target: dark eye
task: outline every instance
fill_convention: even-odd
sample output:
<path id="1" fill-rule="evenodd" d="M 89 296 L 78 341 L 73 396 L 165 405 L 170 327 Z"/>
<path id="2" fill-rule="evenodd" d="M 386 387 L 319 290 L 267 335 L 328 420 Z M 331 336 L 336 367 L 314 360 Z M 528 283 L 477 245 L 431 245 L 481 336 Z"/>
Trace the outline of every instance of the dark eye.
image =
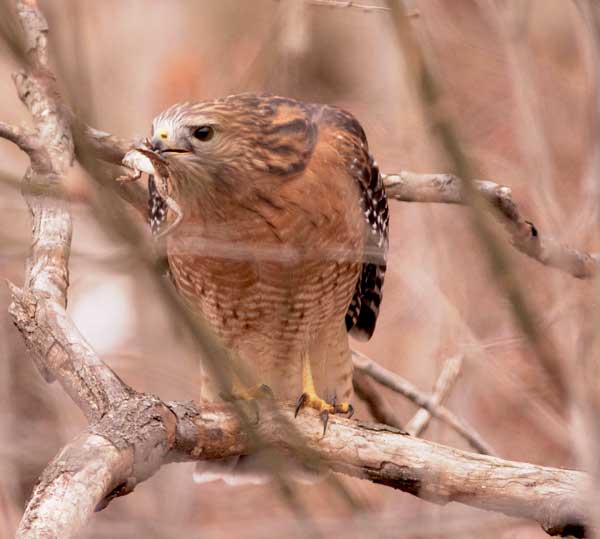
<path id="1" fill-rule="evenodd" d="M 214 129 L 210 126 L 201 126 L 196 128 L 195 128 L 193 132 L 193 136 L 197 139 L 203 141 L 207 141 L 211 139 L 214 135 Z"/>

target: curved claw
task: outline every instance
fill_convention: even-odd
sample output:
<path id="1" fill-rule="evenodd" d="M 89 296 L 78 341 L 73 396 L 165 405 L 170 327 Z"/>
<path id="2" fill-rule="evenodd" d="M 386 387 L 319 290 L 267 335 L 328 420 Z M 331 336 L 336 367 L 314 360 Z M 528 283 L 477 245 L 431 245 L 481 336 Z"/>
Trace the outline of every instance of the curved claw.
<path id="1" fill-rule="evenodd" d="M 350 404 L 348 404 L 347 418 L 349 419 L 353 416 L 354 412 L 354 409 L 352 405 Z"/>
<path id="2" fill-rule="evenodd" d="M 329 417 L 329 411 L 326 409 L 320 413 L 320 416 L 323 422 L 323 436 L 325 436 L 327 428 Z"/>
<path id="3" fill-rule="evenodd" d="M 308 399 L 309 397 L 307 393 L 302 393 L 298 398 L 296 403 L 294 417 L 296 418 L 299 412 Z"/>
<path id="4" fill-rule="evenodd" d="M 352 405 L 348 403 L 337 404 L 335 397 L 332 399 L 331 403 L 326 402 L 318 397 L 307 392 L 303 392 L 298 398 L 295 406 L 294 417 L 297 417 L 300 411 L 304 407 L 311 407 L 318 411 L 323 423 L 323 435 L 326 434 L 329 418 L 331 414 L 346 414 L 349 419 L 354 415 L 354 409 Z"/>

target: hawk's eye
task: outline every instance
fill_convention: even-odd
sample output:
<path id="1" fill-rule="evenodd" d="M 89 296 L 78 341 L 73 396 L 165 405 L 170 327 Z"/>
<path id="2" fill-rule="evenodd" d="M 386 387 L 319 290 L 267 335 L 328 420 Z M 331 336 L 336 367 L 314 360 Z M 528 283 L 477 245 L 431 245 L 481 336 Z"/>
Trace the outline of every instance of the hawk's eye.
<path id="1" fill-rule="evenodd" d="M 214 129 L 210 126 L 200 126 L 195 128 L 193 132 L 193 136 L 197 139 L 201 141 L 208 141 L 213 137 L 214 133 Z"/>

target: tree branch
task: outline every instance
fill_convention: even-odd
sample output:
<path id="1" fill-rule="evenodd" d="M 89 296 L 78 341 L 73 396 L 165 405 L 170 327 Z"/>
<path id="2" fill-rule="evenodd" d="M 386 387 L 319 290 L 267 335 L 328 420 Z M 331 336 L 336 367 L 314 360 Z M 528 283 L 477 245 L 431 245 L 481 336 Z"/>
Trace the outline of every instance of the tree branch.
<path id="1" fill-rule="evenodd" d="M 536 520 L 549 532 L 562 534 L 564 530 L 582 537 L 584 517 L 580 508 L 580 494 L 588 476 L 580 472 L 556 469 L 502 460 L 494 457 L 478 455 L 446 447 L 402 434 L 396 430 L 382 425 L 356 422 L 335 416 L 327 436 L 323 437 L 317 412 L 303 415 L 297 419 L 306 445 L 318 454 L 323 464 L 335 471 L 402 490 L 441 505 L 455 500 L 472 506 Z M 248 447 L 237 447 L 242 436 L 228 405 L 213 405 L 199 412 L 197 417 L 188 405 L 182 417 L 181 411 L 173 408 L 180 420 L 189 416 L 196 429 L 177 429 L 178 434 L 185 432 L 176 442 L 188 448 L 195 447 L 212 455 L 222 455 L 222 446 L 212 444 L 207 438 L 206 417 L 212 428 L 218 428 L 216 424 L 225 425 L 225 429 L 218 429 L 218 439 L 230 440 L 227 456 L 247 451 Z M 293 446 L 285 432 L 277 429 L 277 422 L 267 405 L 262 405 L 257 429 L 273 446 L 295 454 L 303 449 Z M 283 413 L 292 419 L 293 410 L 290 405 Z"/>
<path id="2" fill-rule="evenodd" d="M 131 450 L 121 451 L 103 437 L 85 432 L 64 448 L 48 466 L 39 481 L 30 500 L 17 532 L 17 538 L 67 538 L 72 536 L 83 527 L 103 499 L 119 485 L 120 478 L 129 476 L 133 463 L 133 455 Z"/>
<path id="3" fill-rule="evenodd" d="M 431 403 L 435 405 L 442 404 L 452 388 L 460 373 L 464 357 L 460 355 L 448 359 L 444 364 L 442 371 L 435 385 L 431 398 Z M 406 431 L 413 436 L 419 436 L 427 427 L 432 417 L 432 413 L 422 407 L 415 415 L 406 426 Z"/>
<path id="4" fill-rule="evenodd" d="M 511 238 L 512 245 L 521 252 L 544 265 L 559 269 L 577 278 L 584 279 L 596 277 L 600 270 L 600 255 L 587 253 L 562 244 L 551 238 L 543 237 L 533 223 L 522 216 L 518 207 L 512 199 L 511 189 L 490 181 L 473 181 L 474 187 L 489 203 L 496 217 L 505 227 Z M 386 174 L 384 181 L 388 197 L 399 201 L 410 202 L 444 203 L 468 205 L 469 201 L 463 181 L 453 174 L 419 174 L 407 171 L 394 174 Z"/>
<path id="5" fill-rule="evenodd" d="M 319 6 L 331 8 L 348 8 L 360 10 L 364 12 L 390 12 L 389 8 L 385 6 L 363 4 L 350 0 L 308 0 L 308 3 L 315 6 Z"/>
<path id="6" fill-rule="evenodd" d="M 35 132 L 22 128 L 16 127 L 0 121 L 0 138 L 3 138 L 12 142 L 26 153 L 31 154 L 35 148 L 34 139 Z"/>
<path id="7" fill-rule="evenodd" d="M 80 333 L 61 304 L 42 295 L 22 290 L 13 285 L 9 285 L 12 297 L 12 301 L 9 310 L 29 349 L 47 377 L 53 380 L 57 378 L 61 385 L 90 421 L 96 421 L 108 412 L 112 403 L 118 402 L 129 397 L 133 392 L 97 355 Z"/>
<path id="8" fill-rule="evenodd" d="M 481 456 L 446 447 L 402 434 L 393 428 L 332 417 L 327 436 L 322 436 L 322 424 L 316 411 L 304 412 L 295 420 L 304 438 L 296 443 L 280 425 L 279 416 L 293 421 L 293 406 L 275 410 L 269 402 L 259 403 L 259 420 L 254 427 L 268 446 L 296 459 L 308 450 L 319 457 L 320 465 L 340 473 L 392 487 L 439 504 L 455 501 L 483 509 L 536 520 L 550 533 L 583 536 L 585 519 L 580 509 L 580 495 L 588 477 L 581 472 L 557 469 Z M 38 537 L 43 529 L 50 537 L 68 537 L 76 533 L 97 505 L 101 506 L 113 497 L 131 492 L 135 485 L 154 473 L 166 462 L 226 458 L 256 451 L 232 406 L 228 404 L 163 403 L 154 397 L 135 395 L 114 407 L 113 412 L 67 446 L 47 469 L 28 506 L 19 531 L 19 537 Z"/>

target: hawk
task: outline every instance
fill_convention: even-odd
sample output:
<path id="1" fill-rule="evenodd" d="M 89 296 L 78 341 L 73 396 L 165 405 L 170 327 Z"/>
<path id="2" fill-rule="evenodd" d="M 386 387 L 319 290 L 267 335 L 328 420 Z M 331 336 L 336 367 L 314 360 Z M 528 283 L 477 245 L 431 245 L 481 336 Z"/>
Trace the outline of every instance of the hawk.
<path id="1" fill-rule="evenodd" d="M 242 398 L 257 397 L 266 386 L 277 400 L 297 400 L 297 411 L 308 406 L 320 411 L 326 425 L 329 413 L 352 413 L 352 362 L 347 333 L 364 341 L 373 335 L 381 301 L 388 242 L 388 206 L 381 176 L 369 150 L 364 130 L 351 114 L 333 106 L 305 103 L 284 97 L 240 94 L 209 101 L 175 104 L 153 120 L 151 147 L 168 168 L 170 195 L 182 210 L 182 219 L 166 237 L 168 265 L 175 285 L 188 308 L 206 322 L 231 356 L 230 387 L 218 387 L 206 367 L 201 392 L 205 399 L 216 400 L 225 394 Z M 169 213 L 165 198 L 150 178 L 149 221 L 155 234 L 168 225 Z"/>

